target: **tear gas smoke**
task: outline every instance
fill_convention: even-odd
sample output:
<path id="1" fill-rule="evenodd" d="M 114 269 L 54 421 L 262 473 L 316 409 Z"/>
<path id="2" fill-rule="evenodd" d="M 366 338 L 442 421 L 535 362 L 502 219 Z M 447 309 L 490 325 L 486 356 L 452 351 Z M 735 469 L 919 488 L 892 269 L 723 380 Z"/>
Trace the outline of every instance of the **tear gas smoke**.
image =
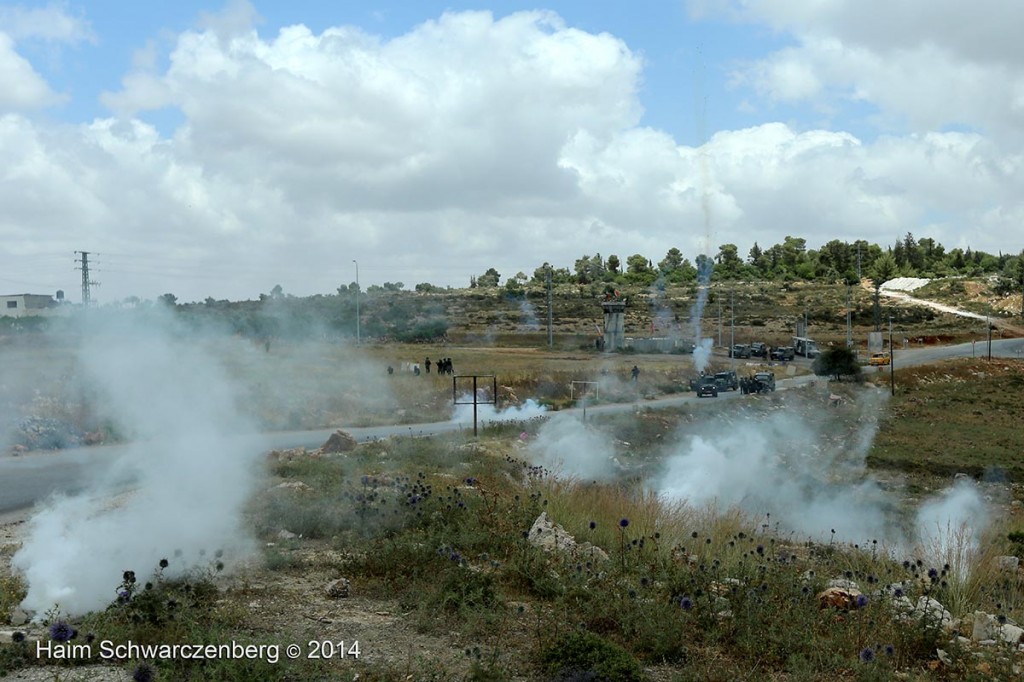
<path id="1" fill-rule="evenodd" d="M 773 531 L 799 534 L 814 540 L 829 539 L 834 528 L 836 540 L 857 544 L 877 540 L 906 552 L 915 547 L 937 546 L 949 557 L 948 530 L 968 522 L 973 538 L 988 522 L 984 504 L 973 485 L 958 486 L 925 503 L 917 517 L 916 527 L 908 534 L 900 519 L 897 500 L 866 472 L 865 457 L 877 430 L 878 416 L 887 396 L 884 391 L 872 390 L 861 393 L 854 407 L 860 411 L 850 429 L 825 421 L 817 425 L 795 414 L 777 412 L 762 419 L 740 416 L 725 423 L 705 423 L 696 434 L 686 435 L 676 452 L 670 456 L 655 489 L 666 498 L 694 505 L 735 506 L 754 516 L 770 519 Z"/>
<path id="2" fill-rule="evenodd" d="M 991 513 L 974 481 L 959 481 L 952 487 L 940 493 L 920 506 L 916 518 L 919 543 L 925 558 L 935 565 L 949 563 L 954 575 L 965 576 L 978 550 L 981 535 L 991 522 Z"/>
<path id="3" fill-rule="evenodd" d="M 237 559 L 253 546 L 243 528 L 241 512 L 255 484 L 262 451 L 256 438 L 243 439 L 237 435 L 256 431 L 237 413 L 235 392 L 223 372 L 165 313 L 155 312 L 140 326 L 114 326 L 105 320 L 106 329 L 85 331 L 77 359 L 87 386 L 93 387 L 99 404 L 92 407 L 133 440 L 122 457 L 97 477 L 98 481 L 87 493 L 52 500 L 30 520 L 27 538 L 13 559 L 13 566 L 27 578 L 28 592 L 22 606 L 38 616 L 55 605 L 67 615 L 81 614 L 108 606 L 125 569 L 147 576 L 163 557 L 170 559 L 169 575 L 181 574 L 197 566 L 207 566 L 218 549 Z M 115 502 L 116 485 L 127 471 L 135 476 L 131 491 Z"/>
<path id="4" fill-rule="evenodd" d="M 537 331 L 540 327 L 539 322 L 535 307 L 524 297 L 519 301 L 520 319 L 519 329 L 526 331 Z"/>
<path id="5" fill-rule="evenodd" d="M 693 356 L 695 369 L 698 373 L 706 370 L 711 354 L 711 339 L 705 339 L 702 334 L 702 319 L 709 293 L 709 286 L 713 265 L 710 256 L 699 260 L 698 267 L 698 289 L 697 298 L 690 312 L 693 338 L 693 342 L 696 346 Z"/>
<path id="6" fill-rule="evenodd" d="M 541 425 L 535 438 L 530 443 L 528 450 L 532 461 L 543 466 L 559 475 L 589 480 L 603 480 L 611 478 L 618 472 L 617 462 L 610 438 L 599 430 L 590 426 L 574 415 L 562 413 L 554 416 Z"/>
<path id="7" fill-rule="evenodd" d="M 545 415 L 548 409 L 532 399 L 529 399 L 519 406 L 512 406 L 499 410 L 494 405 L 487 403 L 477 404 L 477 414 L 478 422 L 493 422 L 524 421 Z M 452 422 L 463 424 L 467 423 L 472 424 L 473 416 L 472 393 L 460 395 L 458 404 L 456 404 Z"/>

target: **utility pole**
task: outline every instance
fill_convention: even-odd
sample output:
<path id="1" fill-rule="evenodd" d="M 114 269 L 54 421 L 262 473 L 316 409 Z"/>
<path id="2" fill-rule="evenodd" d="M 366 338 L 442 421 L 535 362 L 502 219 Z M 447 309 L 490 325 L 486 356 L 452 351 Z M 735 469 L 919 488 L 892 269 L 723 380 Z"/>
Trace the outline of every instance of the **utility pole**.
<path id="1" fill-rule="evenodd" d="M 986 319 L 988 346 L 987 354 L 988 356 L 988 361 L 991 362 L 992 358 L 992 327 L 989 316 Z"/>
<path id="2" fill-rule="evenodd" d="M 356 321 L 357 345 L 361 344 L 360 318 L 359 301 L 360 295 L 359 272 L 357 259 L 352 261 L 355 265 L 357 289 L 355 293 L 356 311 Z"/>
<path id="3" fill-rule="evenodd" d="M 851 293 L 851 286 L 847 284 L 847 309 L 846 313 L 847 335 L 847 343 L 846 341 L 847 348 L 853 348 L 852 329 Z"/>
<path id="4" fill-rule="evenodd" d="M 893 341 L 892 316 L 890 312 L 889 319 L 889 347 L 890 355 L 889 359 L 890 369 L 890 379 L 891 395 L 895 396 L 894 370 L 895 360 Z"/>
<path id="5" fill-rule="evenodd" d="M 73 252 L 81 257 L 74 260 L 81 265 L 75 269 L 81 270 L 82 274 L 82 302 L 83 306 L 88 306 L 91 302 L 91 288 L 94 286 L 99 286 L 99 282 L 92 281 L 90 278 L 90 269 L 89 256 L 91 252 L 81 251 Z"/>
<path id="6" fill-rule="evenodd" d="M 716 294 L 716 298 L 718 303 L 718 346 L 721 347 L 722 345 L 722 321 L 723 323 L 722 314 L 722 307 L 721 296 Z"/>
<path id="7" fill-rule="evenodd" d="M 553 314 L 552 307 L 553 303 L 552 284 L 552 269 L 550 264 L 546 264 L 547 308 L 547 339 L 549 348 L 553 348 Z"/>
<path id="8" fill-rule="evenodd" d="M 735 320 L 734 297 L 734 290 L 730 290 L 730 310 L 731 314 L 730 337 L 730 347 L 729 356 L 735 361 L 733 354 L 733 350 L 735 346 Z"/>

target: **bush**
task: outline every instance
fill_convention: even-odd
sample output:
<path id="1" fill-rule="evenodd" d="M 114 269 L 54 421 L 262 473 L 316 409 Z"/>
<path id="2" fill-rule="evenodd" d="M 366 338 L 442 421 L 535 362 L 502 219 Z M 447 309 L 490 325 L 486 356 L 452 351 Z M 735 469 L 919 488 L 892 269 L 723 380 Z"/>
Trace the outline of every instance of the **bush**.
<path id="1" fill-rule="evenodd" d="M 591 632 L 580 630 L 559 637 L 541 653 L 541 664 L 545 673 L 555 680 L 586 680 L 616 682 L 629 682 L 643 680 L 643 674 L 640 665 L 627 651 Z"/>

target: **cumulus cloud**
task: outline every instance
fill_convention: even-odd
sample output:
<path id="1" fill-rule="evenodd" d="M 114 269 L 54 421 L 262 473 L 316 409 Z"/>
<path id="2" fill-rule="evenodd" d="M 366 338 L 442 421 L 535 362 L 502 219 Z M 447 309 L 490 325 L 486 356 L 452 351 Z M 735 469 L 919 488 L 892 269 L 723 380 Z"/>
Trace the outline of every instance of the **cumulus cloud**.
<path id="1" fill-rule="evenodd" d="M 0 80 L 4 85 L 0 90 L 0 113 L 23 111 L 41 108 L 60 101 L 59 96 L 51 90 L 43 77 L 16 51 L 14 43 L 7 34 L 0 32 Z"/>
<path id="2" fill-rule="evenodd" d="M 917 120 L 922 127 L 875 136 L 768 121 L 746 129 L 717 131 L 699 148 L 679 144 L 669 133 L 642 126 L 643 57 L 615 35 L 580 31 L 549 11 L 530 11 L 497 17 L 488 12 L 449 12 L 389 39 L 355 26 L 331 26 L 318 33 L 299 23 L 263 34 L 250 5 L 238 3 L 174 37 L 166 54 L 152 41 L 117 89 L 102 95 L 111 118 L 62 126 L 12 113 L 0 118 L 0 148 L 8 162 L 1 188 L 0 238 L 20 255 L 7 276 L 26 281 L 42 271 L 27 257 L 40 251 L 99 250 L 104 273 L 100 301 L 173 292 L 183 301 L 217 298 L 252 298 L 278 284 L 295 295 L 330 292 L 356 277 L 350 261 L 358 258 L 363 284 L 395 281 L 463 286 L 492 266 L 505 278 L 548 262 L 568 267 L 584 253 L 644 254 L 656 262 L 673 246 L 689 257 L 734 242 L 744 255 L 755 240 L 766 247 L 787 235 L 844 239 L 889 243 L 909 231 L 952 245 L 993 251 L 1014 249 L 1002 237 L 1024 209 L 1019 197 L 1021 146 L 983 128 L 999 119 L 1006 130 L 1013 122 L 1012 106 L 1024 106 L 1024 87 L 995 85 L 999 67 L 1012 68 L 1011 57 L 983 56 L 943 42 L 939 27 L 916 28 L 906 45 L 872 43 L 816 4 L 802 14 L 780 0 L 764 11 L 746 3 L 705 3 L 707 11 L 723 11 L 795 34 L 795 44 L 736 69 L 734 84 L 775 103 L 814 102 L 824 112 L 849 100 L 876 104 L 880 120 Z M 45 277 L 71 289 L 67 264 Z M 968 122 L 969 133 L 936 129 L 953 120 Z M 0 57 L 34 72 L 10 47 Z M 46 244 L 23 238 L 46 230 Z M 27 102 L 44 102 L 45 82 L 39 92 Z"/>
<path id="3" fill-rule="evenodd" d="M 1017 28 L 1024 22 L 1024 6 L 992 0 L 968 4 L 949 0 L 890 3 L 879 0 L 845 0 L 810 3 L 797 0 L 723 0 L 719 2 L 695 0 L 689 4 L 694 16 L 725 15 L 735 20 L 764 24 L 793 38 L 796 44 L 738 66 L 732 74 L 737 84 L 747 85 L 774 101 L 865 102 L 879 108 L 879 121 L 891 129 L 932 130 L 949 126 L 966 126 L 1020 139 L 1024 117 L 1024 76 Z"/>

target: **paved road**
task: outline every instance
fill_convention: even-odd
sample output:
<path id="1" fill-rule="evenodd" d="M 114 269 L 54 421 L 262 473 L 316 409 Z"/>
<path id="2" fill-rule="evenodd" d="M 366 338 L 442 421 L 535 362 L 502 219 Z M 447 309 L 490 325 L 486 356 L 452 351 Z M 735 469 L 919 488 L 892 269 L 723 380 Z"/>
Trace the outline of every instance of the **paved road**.
<path id="1" fill-rule="evenodd" d="M 29 507 L 56 492 L 72 493 L 87 487 L 93 476 L 108 475 L 108 465 L 129 451 L 130 445 L 111 445 L 42 453 L 31 453 L 19 456 L 0 455 L 0 515 Z M 951 346 L 897 350 L 894 356 L 895 369 L 916 366 L 955 357 L 988 357 L 987 343 L 967 344 Z M 410 425 L 344 428 L 361 442 L 399 435 L 426 436 L 472 428 L 472 423 L 439 422 Z M 321 446 L 335 429 L 323 429 L 310 431 L 280 432 L 244 437 L 252 441 L 250 446 L 264 450 L 304 447 L 313 448 Z M 604 414 L 634 410 L 638 406 L 649 408 L 669 407 L 705 401 L 688 393 L 650 401 L 619 404 L 607 404 L 586 408 L 587 414 Z M 992 357 L 1021 358 L 1024 354 L 1024 338 L 992 341 Z M 784 390 L 816 380 L 814 376 L 805 376 L 779 379 L 779 389 Z M 739 392 L 724 392 L 718 399 L 738 399 Z M 567 412 L 581 412 L 583 408 L 575 408 Z"/>

